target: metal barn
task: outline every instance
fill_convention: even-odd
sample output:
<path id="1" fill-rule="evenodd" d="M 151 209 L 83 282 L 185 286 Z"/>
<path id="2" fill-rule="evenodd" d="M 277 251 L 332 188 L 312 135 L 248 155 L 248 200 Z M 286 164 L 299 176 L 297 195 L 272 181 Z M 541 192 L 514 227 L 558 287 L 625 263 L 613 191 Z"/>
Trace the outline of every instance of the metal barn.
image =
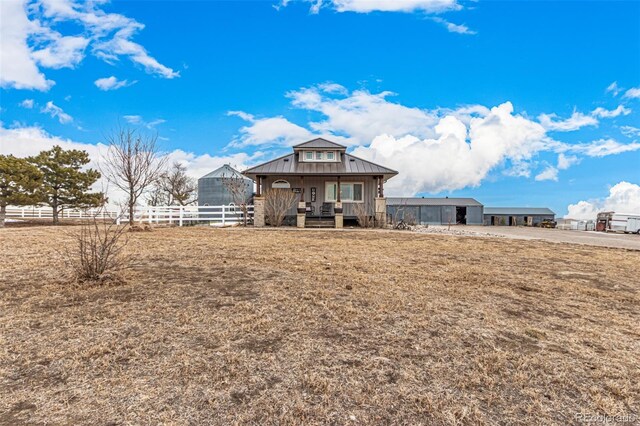
<path id="1" fill-rule="evenodd" d="M 509 226 L 538 226 L 543 220 L 548 219 L 553 221 L 555 218 L 555 213 L 551 210 L 547 208 L 513 207 L 484 207 L 484 225 Z"/>
<path id="2" fill-rule="evenodd" d="M 249 203 L 252 197 L 254 185 L 252 180 L 246 177 L 239 172 L 228 165 L 224 165 L 202 177 L 198 180 L 198 204 L 201 206 L 212 206 L 227 205 L 238 202 L 224 184 L 224 179 L 234 178 L 239 179 L 244 182 L 245 192 L 246 196 L 244 202 Z"/>
<path id="3" fill-rule="evenodd" d="M 479 225 L 483 225 L 483 205 L 473 198 L 415 198 L 391 197 L 387 199 L 387 214 L 396 219 L 403 219 L 408 223 L 439 225 L 458 224 Z"/>

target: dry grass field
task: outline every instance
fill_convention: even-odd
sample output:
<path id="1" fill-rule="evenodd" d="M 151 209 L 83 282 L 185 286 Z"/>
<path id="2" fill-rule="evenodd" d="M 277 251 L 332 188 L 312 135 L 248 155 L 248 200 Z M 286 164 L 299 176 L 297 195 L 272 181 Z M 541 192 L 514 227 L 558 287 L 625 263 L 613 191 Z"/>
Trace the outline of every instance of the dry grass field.
<path id="1" fill-rule="evenodd" d="M 59 251 L 69 240 L 69 228 L 38 227 L 0 230 L 0 424 L 396 424 L 541 424 L 580 424 L 575 414 L 626 415 L 640 423 L 640 252 L 537 241 L 424 235 L 406 232 L 357 231 L 347 232 L 179 228 L 132 234 L 128 249 L 135 261 L 124 283 L 82 287 L 69 282 Z"/>

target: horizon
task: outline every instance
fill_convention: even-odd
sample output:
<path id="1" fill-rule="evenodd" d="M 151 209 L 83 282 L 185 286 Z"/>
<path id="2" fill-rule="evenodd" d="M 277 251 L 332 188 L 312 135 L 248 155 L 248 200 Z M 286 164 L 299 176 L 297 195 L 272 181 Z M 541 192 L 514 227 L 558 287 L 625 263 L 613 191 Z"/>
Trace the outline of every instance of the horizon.
<path id="1" fill-rule="evenodd" d="M 349 153 L 400 172 L 384 186 L 389 197 L 471 197 L 488 206 L 550 207 L 558 217 L 587 218 L 602 210 L 640 213 L 640 36 L 640 2 L 495 2 L 415 0 L 369 2 L 365 0 L 202 2 L 140 1 L 87 4 L 64 0 L 22 1 L 11 0 L 0 2 L 0 113 L 0 154 L 31 156 L 54 145 L 87 150 L 95 167 L 104 148 L 105 136 L 117 126 L 129 126 L 158 135 L 163 152 L 186 166 L 191 177 L 198 178 L 227 163 L 241 170 L 289 153 L 292 146 L 319 136 L 347 146 Z"/>

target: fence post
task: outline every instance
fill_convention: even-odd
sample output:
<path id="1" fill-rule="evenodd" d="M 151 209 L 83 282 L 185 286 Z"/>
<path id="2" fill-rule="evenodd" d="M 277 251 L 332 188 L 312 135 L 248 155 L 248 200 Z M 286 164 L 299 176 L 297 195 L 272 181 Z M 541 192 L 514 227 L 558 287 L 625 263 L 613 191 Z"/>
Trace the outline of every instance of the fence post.
<path id="1" fill-rule="evenodd" d="M 148 210 L 148 223 L 151 224 L 152 224 L 153 219 L 152 216 L 152 207 L 149 207 Z"/>
<path id="2" fill-rule="evenodd" d="M 183 225 L 183 211 L 184 207 L 182 206 L 180 206 L 179 215 L 179 226 L 182 227 Z"/>
<path id="3" fill-rule="evenodd" d="M 225 224 L 225 212 L 226 206 L 222 205 L 222 225 L 224 228 Z"/>
<path id="4" fill-rule="evenodd" d="M 173 219 L 172 215 L 173 211 L 173 210 L 171 207 L 169 210 L 169 225 L 172 225 Z"/>
<path id="5" fill-rule="evenodd" d="M 23 207 L 21 210 L 21 217 L 24 218 L 25 216 L 25 210 Z"/>
<path id="6" fill-rule="evenodd" d="M 38 217 L 41 218 L 42 216 L 42 208 L 39 208 L 38 211 Z"/>

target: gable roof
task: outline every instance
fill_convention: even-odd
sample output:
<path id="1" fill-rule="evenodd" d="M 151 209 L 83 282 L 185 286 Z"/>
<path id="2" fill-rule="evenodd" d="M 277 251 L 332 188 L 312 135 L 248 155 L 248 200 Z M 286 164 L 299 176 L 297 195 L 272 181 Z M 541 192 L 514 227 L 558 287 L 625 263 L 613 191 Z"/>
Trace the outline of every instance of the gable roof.
<path id="1" fill-rule="evenodd" d="M 438 197 L 440 198 L 432 197 L 387 197 L 387 205 L 402 206 L 400 205 L 413 206 L 482 206 L 482 204 L 473 198 L 452 198 L 444 197 L 446 198 Z"/>
<path id="2" fill-rule="evenodd" d="M 484 207 L 484 215 L 556 215 L 553 211 L 548 208 L 522 207 Z"/>
<path id="3" fill-rule="evenodd" d="M 298 161 L 296 153 L 292 153 L 275 159 L 251 168 L 243 172 L 244 175 L 252 177 L 259 175 L 310 175 L 321 176 L 325 175 L 329 176 L 346 175 L 381 175 L 386 179 L 390 178 L 399 173 L 396 171 L 373 163 L 346 153 L 342 154 L 341 161 L 333 162 L 302 162 Z"/>
<path id="4" fill-rule="evenodd" d="M 213 178 L 233 177 L 237 177 L 246 178 L 243 174 L 233 168 L 230 165 L 226 164 L 217 169 L 201 177 L 200 179 Z"/>
<path id="5" fill-rule="evenodd" d="M 322 138 L 317 138 L 312 140 L 301 143 L 293 146 L 294 151 L 302 149 L 332 149 L 344 151 L 346 150 L 346 147 L 342 145 L 336 143 Z"/>

